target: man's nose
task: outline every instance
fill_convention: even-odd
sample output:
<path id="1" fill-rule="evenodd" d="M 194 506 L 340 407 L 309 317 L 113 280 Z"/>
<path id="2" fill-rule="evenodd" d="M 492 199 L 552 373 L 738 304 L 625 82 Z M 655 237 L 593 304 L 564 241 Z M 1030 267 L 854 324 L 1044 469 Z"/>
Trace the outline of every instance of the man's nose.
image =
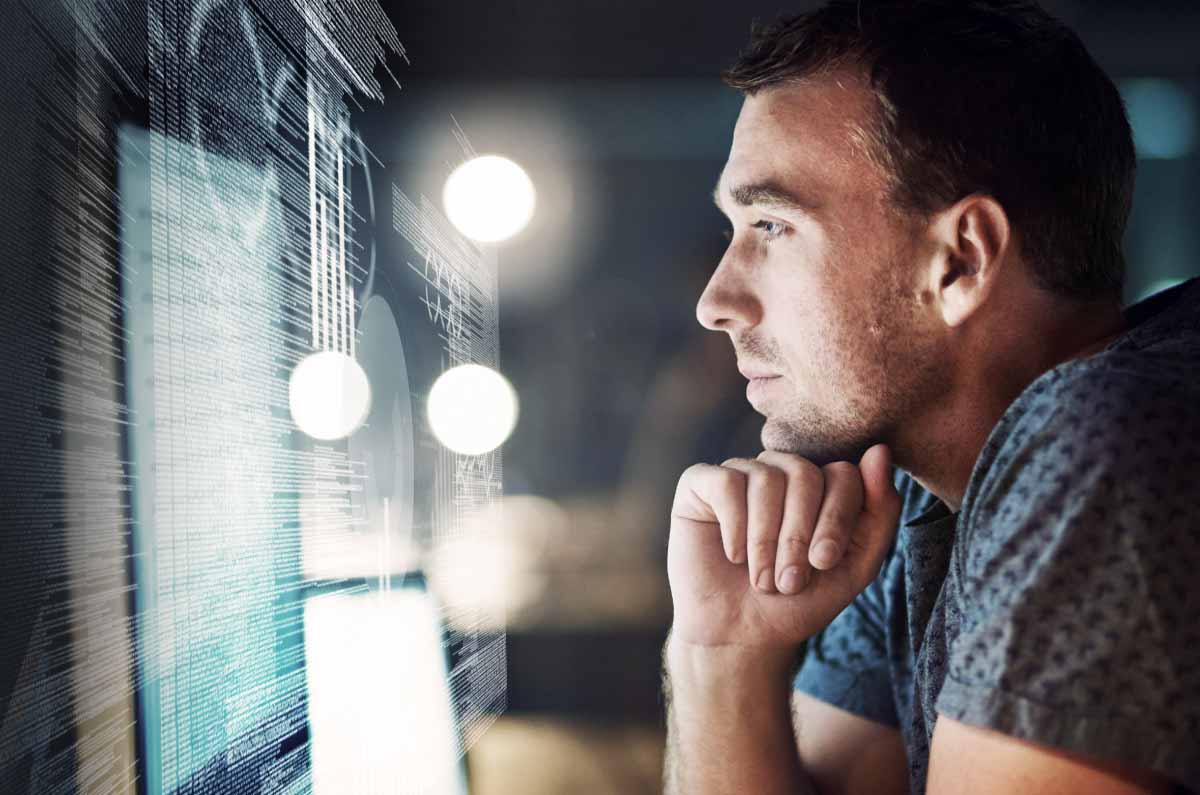
<path id="1" fill-rule="evenodd" d="M 753 286 L 738 270 L 735 260 L 727 254 L 710 279 L 697 304 L 696 315 L 701 325 L 710 330 L 730 332 L 758 325 L 762 317 L 762 308 Z"/>

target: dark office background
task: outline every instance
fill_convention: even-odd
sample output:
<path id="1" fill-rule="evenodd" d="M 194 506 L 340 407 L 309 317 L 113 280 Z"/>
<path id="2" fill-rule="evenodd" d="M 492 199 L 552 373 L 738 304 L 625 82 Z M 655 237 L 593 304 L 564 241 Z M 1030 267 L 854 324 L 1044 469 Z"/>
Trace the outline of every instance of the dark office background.
<path id="1" fill-rule="evenodd" d="M 716 77 L 746 41 L 751 19 L 811 7 L 816 3 L 696 2 L 615 3 L 599 0 L 478 3 L 471 0 L 422 0 L 389 4 L 411 62 L 396 72 L 403 87 L 361 118 L 371 145 L 384 161 L 436 160 L 443 155 L 431 146 L 450 113 L 478 150 L 511 156 L 527 168 L 539 191 L 538 211 L 529 229 L 500 249 L 501 364 L 520 395 L 522 419 L 505 449 L 505 492 L 547 498 L 555 504 L 514 505 L 510 538 L 533 549 L 519 559 L 543 589 L 516 602 L 509 617 L 509 711 L 471 755 L 479 792 L 655 792 L 662 736 L 657 656 L 671 616 L 664 569 L 667 512 L 675 478 L 688 463 L 754 452 L 759 422 L 746 405 L 728 345 L 695 324 L 693 306 L 722 249 L 721 222 L 709 194 L 723 164 L 740 99 Z M 1193 187 L 1199 177 L 1200 93 L 1198 87 L 1200 7 L 1187 1 L 1131 4 L 1113 1 L 1046 3 L 1078 32 L 1125 94 L 1140 151 L 1137 191 L 1127 242 L 1129 301 L 1200 271 L 1200 202 Z"/>

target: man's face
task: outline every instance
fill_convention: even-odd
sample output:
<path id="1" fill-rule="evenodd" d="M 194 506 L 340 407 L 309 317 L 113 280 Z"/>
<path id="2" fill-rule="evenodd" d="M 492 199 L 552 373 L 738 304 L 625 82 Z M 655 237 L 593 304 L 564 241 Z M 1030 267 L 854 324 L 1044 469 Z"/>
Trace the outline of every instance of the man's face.
<path id="1" fill-rule="evenodd" d="M 765 448 L 793 452 L 819 462 L 854 458 L 875 441 L 890 441 L 897 425 L 923 404 L 936 389 L 936 338 L 923 330 L 916 292 L 923 225 L 894 211 L 886 201 L 884 172 L 866 157 L 856 137 L 872 123 L 873 98 L 860 75 L 847 71 L 765 90 L 745 100 L 715 197 L 732 224 L 731 243 L 698 303 L 697 314 L 704 327 L 729 332 L 742 373 L 749 378 L 748 400 L 767 419 L 761 436 Z"/>

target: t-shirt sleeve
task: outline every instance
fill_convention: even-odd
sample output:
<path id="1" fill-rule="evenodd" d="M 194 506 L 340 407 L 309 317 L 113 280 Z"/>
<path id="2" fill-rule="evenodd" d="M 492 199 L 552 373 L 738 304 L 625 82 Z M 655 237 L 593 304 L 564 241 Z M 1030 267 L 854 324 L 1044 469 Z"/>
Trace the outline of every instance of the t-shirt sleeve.
<path id="1" fill-rule="evenodd" d="M 1196 487 L 1200 480 L 1200 398 L 1191 384 L 1087 373 L 1044 384 L 1043 395 L 1006 432 L 985 479 L 968 487 L 969 514 L 960 519 L 961 627 L 950 644 L 947 677 L 934 706 L 942 715 L 1042 744 L 1157 771 L 1200 792 L 1200 520 Z"/>
<path id="2" fill-rule="evenodd" d="M 802 663 L 794 681 L 794 688 L 827 703 L 868 719 L 893 727 L 898 725 L 887 655 L 886 636 L 886 586 L 892 559 L 881 568 L 879 576 L 844 609 L 825 630 L 809 640 Z"/>

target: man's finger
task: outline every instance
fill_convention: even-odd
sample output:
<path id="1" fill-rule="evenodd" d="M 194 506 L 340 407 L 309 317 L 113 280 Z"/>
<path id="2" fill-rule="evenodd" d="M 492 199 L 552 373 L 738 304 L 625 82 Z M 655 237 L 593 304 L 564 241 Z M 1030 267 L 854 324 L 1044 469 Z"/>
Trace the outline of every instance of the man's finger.
<path id="1" fill-rule="evenodd" d="M 822 468 L 825 481 L 824 497 L 809 550 L 809 561 L 817 570 L 827 570 L 837 565 L 846 549 L 863 507 L 864 495 L 863 482 L 857 466 L 843 461 L 829 464 Z"/>
<path id="2" fill-rule="evenodd" d="M 864 512 L 871 516 L 886 522 L 894 522 L 898 520 L 903 501 L 894 487 L 890 448 L 883 444 L 876 444 L 865 452 L 860 461 L 859 467 L 864 487 Z"/>
<path id="3" fill-rule="evenodd" d="M 775 560 L 775 583 L 781 593 L 794 594 L 805 589 L 814 571 L 808 559 L 810 544 L 824 494 L 824 477 L 820 467 L 799 456 L 775 451 L 764 451 L 757 459 L 783 470 L 789 478 Z"/>
<path id="4" fill-rule="evenodd" d="M 723 543 L 727 558 L 733 564 L 743 564 L 746 559 L 745 554 L 748 516 L 747 509 L 747 479 L 744 473 L 725 467 L 719 467 L 717 472 L 713 472 L 713 507 L 718 519 Z"/>
<path id="5" fill-rule="evenodd" d="M 852 573 L 856 581 L 865 583 L 876 576 L 895 535 L 902 508 L 902 499 L 894 487 L 890 449 L 886 445 L 878 444 L 866 451 L 860 460 L 859 467 L 864 487 L 864 499 L 863 510 L 854 536 L 855 556 Z"/>
<path id="6" fill-rule="evenodd" d="M 678 485 L 673 512 L 675 516 L 692 521 L 704 523 L 715 522 L 726 558 L 732 563 L 739 564 L 745 561 L 746 516 L 746 475 L 733 469 L 707 464 L 695 464 L 685 472 Z"/>
<path id="7" fill-rule="evenodd" d="M 723 466 L 741 471 L 746 475 L 747 535 L 746 541 L 748 570 L 751 585 L 760 591 L 770 593 L 775 591 L 775 567 L 776 551 L 784 507 L 784 498 L 788 487 L 787 476 L 783 471 L 758 461 L 745 459 L 730 459 Z"/>

